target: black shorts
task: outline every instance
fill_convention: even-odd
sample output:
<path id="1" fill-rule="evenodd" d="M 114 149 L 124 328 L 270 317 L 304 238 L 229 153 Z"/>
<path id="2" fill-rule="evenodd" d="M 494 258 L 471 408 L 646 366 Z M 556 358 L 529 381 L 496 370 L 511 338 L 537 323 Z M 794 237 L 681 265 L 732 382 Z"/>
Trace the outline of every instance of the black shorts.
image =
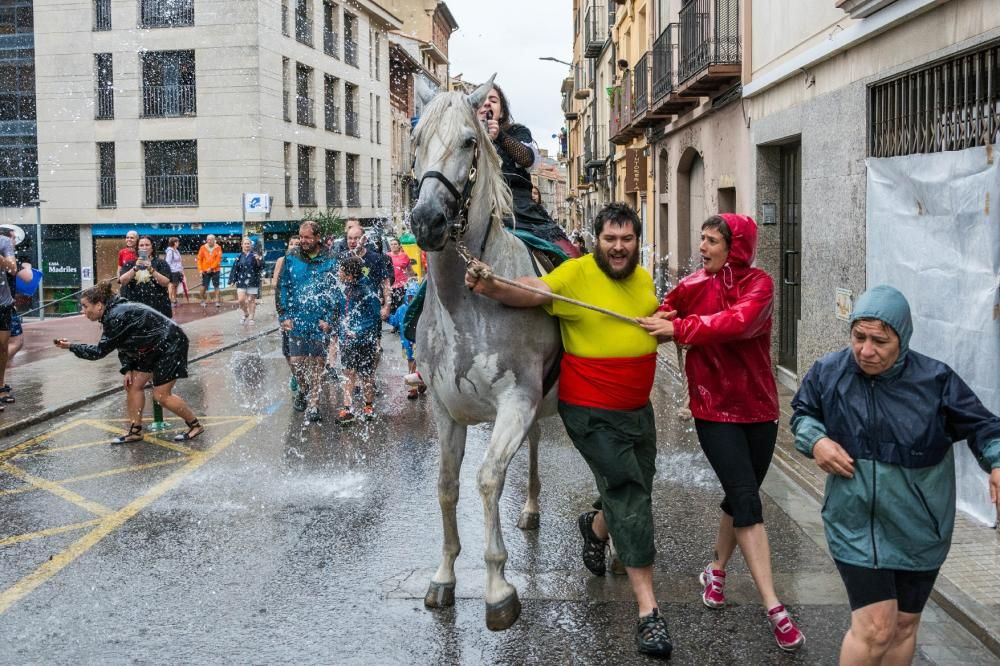
<path id="1" fill-rule="evenodd" d="M 171 272 L 170 276 L 170 280 L 171 284 L 176 285 L 180 285 L 184 278 L 184 272 Z"/>
<path id="2" fill-rule="evenodd" d="M 220 274 L 217 270 L 216 272 L 206 272 L 202 274 L 202 287 L 207 290 L 212 284 L 218 291 L 220 283 Z"/>
<path id="3" fill-rule="evenodd" d="M 358 340 L 341 342 L 341 361 L 344 369 L 356 371 L 362 377 L 370 377 L 374 375 L 380 356 L 380 346 L 378 338 L 366 338 Z"/>
<path id="4" fill-rule="evenodd" d="M 932 590 L 940 569 L 925 571 L 910 571 L 887 569 L 873 569 L 846 564 L 839 561 L 835 562 L 847 591 L 852 611 L 883 601 L 896 600 L 899 613 L 921 614 Z"/>
<path id="5" fill-rule="evenodd" d="M 13 323 L 12 318 L 15 311 L 13 304 L 4 306 L 0 306 L 0 332 L 7 331 L 11 331 Z"/>
<path id="6" fill-rule="evenodd" d="M 187 368 L 188 360 L 188 338 L 182 335 L 171 339 L 153 352 L 140 356 L 134 365 L 134 370 L 139 372 L 152 374 L 152 385 L 157 386 L 169 383 L 179 378 L 188 378 Z"/>
<path id="7" fill-rule="evenodd" d="M 281 348 L 282 354 L 286 359 L 290 357 L 289 338 L 289 331 L 282 329 L 281 332 Z"/>

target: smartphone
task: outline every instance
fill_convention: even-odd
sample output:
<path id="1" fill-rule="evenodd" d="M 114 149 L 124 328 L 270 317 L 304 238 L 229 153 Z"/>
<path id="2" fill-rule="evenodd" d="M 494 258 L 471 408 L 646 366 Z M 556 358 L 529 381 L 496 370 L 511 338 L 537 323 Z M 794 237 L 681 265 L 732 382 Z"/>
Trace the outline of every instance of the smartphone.
<path id="1" fill-rule="evenodd" d="M 488 109 L 486 116 L 486 120 L 493 120 L 494 115 L 492 109 L 490 109 L 489 111 Z"/>
<path id="2" fill-rule="evenodd" d="M 138 252 L 138 256 L 139 260 L 144 261 L 147 259 L 147 252 L 144 250 L 139 250 Z"/>

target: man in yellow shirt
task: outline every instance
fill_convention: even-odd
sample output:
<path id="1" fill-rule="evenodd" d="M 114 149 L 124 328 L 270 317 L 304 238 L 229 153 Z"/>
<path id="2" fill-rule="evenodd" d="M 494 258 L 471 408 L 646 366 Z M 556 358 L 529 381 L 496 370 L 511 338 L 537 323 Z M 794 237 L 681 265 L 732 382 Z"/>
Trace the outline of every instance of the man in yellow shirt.
<path id="1" fill-rule="evenodd" d="M 203 308 L 207 307 L 209 285 L 214 285 L 216 298 L 216 308 L 221 308 L 220 276 L 222 255 L 222 247 L 216 243 L 216 237 L 210 233 L 206 239 L 206 243 L 201 246 L 197 255 L 197 267 L 201 275 L 202 282 L 201 293 L 201 304 Z"/>
<path id="2" fill-rule="evenodd" d="M 582 555 L 585 566 L 596 575 L 604 575 L 606 546 L 610 533 L 626 570 L 639 607 L 638 648 L 641 653 L 670 658 L 672 645 L 665 619 L 659 613 L 653 589 L 652 565 L 655 555 L 651 495 L 655 472 L 656 434 L 653 411 L 649 399 L 655 373 L 657 340 L 636 325 L 490 279 L 488 266 L 475 261 L 466 276 L 466 285 L 477 293 L 514 307 L 541 307 L 559 319 L 564 350 L 559 379 L 559 411 L 569 436 L 592 470 L 601 497 L 596 510 L 582 514 L 577 521 L 584 540 Z M 522 277 L 516 281 L 551 293 L 579 300 L 633 317 L 648 317 L 658 306 L 651 274 L 638 265 L 641 223 L 635 211 L 624 203 L 611 203 L 598 212 L 594 225 L 596 241 L 593 254 L 567 261 L 542 278 Z"/>

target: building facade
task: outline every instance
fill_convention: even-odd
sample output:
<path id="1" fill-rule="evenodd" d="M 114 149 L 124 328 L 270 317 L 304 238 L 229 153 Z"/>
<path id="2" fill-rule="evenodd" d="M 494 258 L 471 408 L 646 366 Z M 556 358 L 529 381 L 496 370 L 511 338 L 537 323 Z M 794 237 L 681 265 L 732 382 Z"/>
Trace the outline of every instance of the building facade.
<path id="1" fill-rule="evenodd" d="M 109 258 L 128 228 L 156 236 L 180 235 L 183 250 L 210 232 L 235 243 L 246 221 L 250 230 L 270 234 L 287 233 L 308 212 L 325 208 L 372 221 L 388 215 L 390 179 L 389 31 L 400 28 L 400 20 L 370 0 L 347 3 L 294 0 L 273 3 L 230 0 L 140 0 L 134 2 L 34 0 L 40 212 L 44 224 L 76 227 L 79 249 L 80 286 L 111 276 L 116 268 Z M 270 213 L 244 213 L 243 193 L 270 194 Z M 30 222 L 35 210 L 5 208 L 0 214 L 8 221 Z"/>

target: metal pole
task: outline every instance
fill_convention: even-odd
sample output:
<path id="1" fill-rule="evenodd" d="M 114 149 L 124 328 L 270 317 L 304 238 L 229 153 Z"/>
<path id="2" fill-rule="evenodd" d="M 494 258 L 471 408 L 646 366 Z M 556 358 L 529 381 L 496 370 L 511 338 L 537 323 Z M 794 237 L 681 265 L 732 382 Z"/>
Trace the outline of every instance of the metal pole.
<path id="1" fill-rule="evenodd" d="M 41 200 L 36 204 L 36 243 L 37 269 L 44 272 L 42 261 L 42 237 L 41 214 L 40 210 Z M 38 291 L 39 297 L 39 320 L 43 321 L 45 317 L 44 300 L 44 275 Z"/>
<path id="2" fill-rule="evenodd" d="M 245 200 L 246 194 L 245 192 L 241 194 L 241 209 L 242 223 L 241 240 L 246 237 L 246 213 Z"/>
<path id="3" fill-rule="evenodd" d="M 164 421 L 162 406 L 157 401 L 153 400 L 153 422 L 149 425 L 147 429 L 152 432 L 158 432 L 169 429 L 171 426 L 169 422 Z"/>

